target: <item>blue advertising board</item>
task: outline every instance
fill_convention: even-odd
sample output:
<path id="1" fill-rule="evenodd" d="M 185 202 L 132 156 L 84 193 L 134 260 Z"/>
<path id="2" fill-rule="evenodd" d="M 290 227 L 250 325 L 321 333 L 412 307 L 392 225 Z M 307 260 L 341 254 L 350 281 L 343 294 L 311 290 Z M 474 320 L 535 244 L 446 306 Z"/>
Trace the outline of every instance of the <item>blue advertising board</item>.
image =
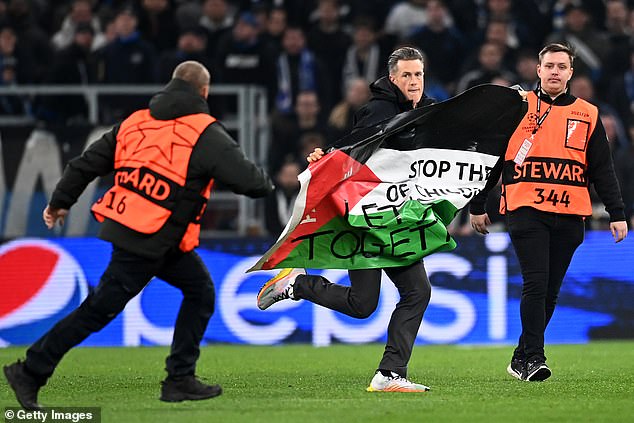
<path id="1" fill-rule="evenodd" d="M 246 273 L 267 246 L 269 242 L 246 240 L 227 240 L 203 244 L 197 251 L 208 267 L 216 288 L 216 309 L 205 334 L 204 343 L 273 344 L 301 342 L 322 346 L 338 343 L 384 342 L 391 313 L 399 295 L 388 278 L 384 275 L 379 306 L 369 319 L 356 320 L 305 301 L 283 301 L 263 312 L 256 308 L 256 295 L 259 288 L 275 271 Z M 435 254 L 425 259 L 426 268 L 433 286 L 432 299 L 417 338 L 417 343 L 514 344 L 520 332 L 519 303 L 522 282 L 518 263 L 507 235 L 503 232 L 485 236 L 458 238 L 458 249 L 448 253 Z M 110 244 L 93 238 L 60 238 L 42 239 L 29 238 L 10 241 L 0 246 L 0 346 L 30 344 L 60 319 L 74 309 L 98 282 L 110 256 Z M 574 258 L 563 284 L 557 309 L 546 333 L 547 343 L 581 343 L 600 338 L 632 338 L 634 332 L 634 237 L 616 245 L 608 232 L 589 232 Z M 132 300 L 118 317 L 100 332 L 89 337 L 82 345 L 109 346 L 170 345 L 175 318 L 182 298 L 179 291 L 160 280 L 153 280 L 142 293 Z M 347 283 L 347 272 L 339 270 L 317 270 L 333 282 Z"/>

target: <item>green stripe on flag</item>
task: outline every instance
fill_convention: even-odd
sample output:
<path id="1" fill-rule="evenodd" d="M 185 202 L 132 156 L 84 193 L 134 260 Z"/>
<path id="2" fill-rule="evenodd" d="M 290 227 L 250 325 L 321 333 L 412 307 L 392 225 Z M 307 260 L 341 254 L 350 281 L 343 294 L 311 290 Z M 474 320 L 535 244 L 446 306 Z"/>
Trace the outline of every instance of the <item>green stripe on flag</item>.
<path id="1" fill-rule="evenodd" d="M 447 232 L 446 227 L 459 210 L 449 202 L 444 200 L 431 204 L 422 204 L 417 201 L 409 200 L 402 204 L 400 209 L 395 208 L 380 212 L 363 215 L 336 216 L 314 233 L 289 241 L 296 246 L 289 255 L 275 267 L 279 268 L 290 267 L 327 269 L 360 269 L 404 266 L 413 263 L 434 252 L 441 251 L 450 251 L 456 247 L 456 243 Z"/>

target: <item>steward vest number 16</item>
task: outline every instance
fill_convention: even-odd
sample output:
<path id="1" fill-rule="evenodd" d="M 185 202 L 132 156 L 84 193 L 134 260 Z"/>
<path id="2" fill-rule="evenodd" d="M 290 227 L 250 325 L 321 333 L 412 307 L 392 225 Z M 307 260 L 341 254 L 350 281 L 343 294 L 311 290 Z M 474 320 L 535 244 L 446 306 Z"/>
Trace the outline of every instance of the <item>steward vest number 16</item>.
<path id="1" fill-rule="evenodd" d="M 127 196 L 123 195 L 117 202 L 115 199 L 117 193 L 110 191 L 103 197 L 99 198 L 96 202 L 98 204 L 104 201 L 104 197 L 109 194 L 109 198 L 105 207 L 111 210 L 115 210 L 119 214 L 124 214 L 126 207 L 125 201 Z"/>

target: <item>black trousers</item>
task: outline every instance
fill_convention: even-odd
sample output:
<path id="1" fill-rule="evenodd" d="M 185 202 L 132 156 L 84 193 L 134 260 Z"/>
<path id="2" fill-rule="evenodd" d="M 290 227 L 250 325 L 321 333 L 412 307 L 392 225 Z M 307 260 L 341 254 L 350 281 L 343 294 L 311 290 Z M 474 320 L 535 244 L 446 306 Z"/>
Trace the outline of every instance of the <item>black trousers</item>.
<path id="1" fill-rule="evenodd" d="M 425 311 L 430 300 L 431 286 L 422 261 L 408 266 L 383 269 L 399 291 L 400 299 L 392 313 L 387 332 L 388 339 L 379 369 L 394 371 L 404 377 L 407 377 L 407 366 L 411 356 L 414 343 Z M 311 275 L 302 275 L 298 277 L 294 286 L 294 296 L 342 313 L 355 318 L 367 318 L 375 311 L 379 300 L 381 281 L 381 269 L 365 269 L 363 270 L 349 270 L 350 287 L 331 283 L 321 276 Z"/>
<path id="2" fill-rule="evenodd" d="M 116 317 L 130 300 L 142 291 L 155 275 L 182 291 L 183 298 L 176 322 L 170 354 L 166 360 L 166 369 L 169 376 L 175 377 L 194 374 L 201 340 L 214 309 L 215 293 L 212 280 L 203 262 L 195 252 L 183 253 L 179 251 L 170 253 L 158 260 L 150 260 L 113 247 L 110 263 L 103 274 L 97 287 L 87 297 L 77 309 L 61 320 L 26 351 L 26 366 L 29 371 L 44 380 L 51 376 L 60 361 L 69 350 L 80 343 L 91 334 L 100 330 Z"/>
<path id="3" fill-rule="evenodd" d="M 517 347 L 514 352 L 514 357 L 528 360 L 537 359 L 546 360 L 544 352 L 544 332 L 554 312 L 563 279 L 571 261 L 575 251 L 584 239 L 584 223 L 581 216 L 549 213 L 526 207 L 507 213 L 509 232 L 521 269 L 523 280 L 523 285 L 520 309 L 522 332 Z"/>

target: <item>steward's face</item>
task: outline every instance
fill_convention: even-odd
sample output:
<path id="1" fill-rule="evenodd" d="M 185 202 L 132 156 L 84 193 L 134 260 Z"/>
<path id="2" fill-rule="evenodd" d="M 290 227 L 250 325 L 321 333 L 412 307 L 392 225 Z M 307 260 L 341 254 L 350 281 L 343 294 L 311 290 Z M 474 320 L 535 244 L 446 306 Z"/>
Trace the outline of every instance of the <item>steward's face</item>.
<path id="1" fill-rule="evenodd" d="M 555 96 L 565 91 L 568 82 L 572 76 L 573 72 L 569 55 L 565 52 L 548 52 L 543 55 L 541 63 L 537 67 L 537 73 L 540 79 L 542 88 L 545 92 L 551 96 Z"/>

